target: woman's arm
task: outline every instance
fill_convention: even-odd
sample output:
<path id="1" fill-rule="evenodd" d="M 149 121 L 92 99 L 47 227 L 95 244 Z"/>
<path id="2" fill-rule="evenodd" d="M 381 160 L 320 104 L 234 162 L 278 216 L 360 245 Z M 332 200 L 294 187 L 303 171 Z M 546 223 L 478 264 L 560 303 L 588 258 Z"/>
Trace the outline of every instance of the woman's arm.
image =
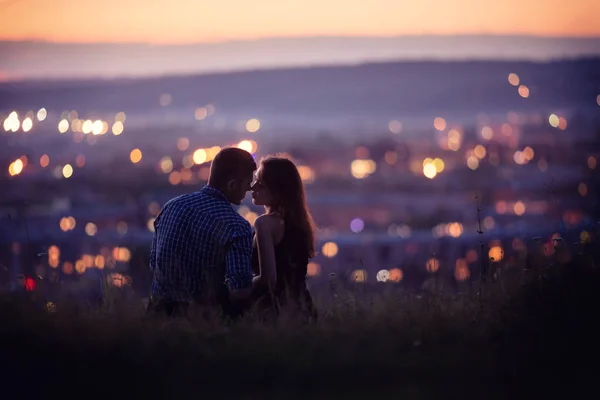
<path id="1" fill-rule="evenodd" d="M 263 215 L 256 219 L 255 224 L 255 230 L 258 250 L 259 262 L 259 274 L 253 278 L 253 288 L 258 286 L 267 287 L 272 290 L 275 286 L 277 281 L 274 234 L 276 226 L 273 219 L 267 215 Z"/>

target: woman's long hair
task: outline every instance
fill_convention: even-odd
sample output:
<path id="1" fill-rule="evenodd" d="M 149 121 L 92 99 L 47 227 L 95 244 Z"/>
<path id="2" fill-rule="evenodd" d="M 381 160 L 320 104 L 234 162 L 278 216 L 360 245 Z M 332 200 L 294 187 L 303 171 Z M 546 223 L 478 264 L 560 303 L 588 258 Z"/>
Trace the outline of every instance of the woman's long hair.
<path id="1" fill-rule="evenodd" d="M 260 160 L 261 170 L 261 181 L 269 191 L 273 199 L 274 204 L 271 205 L 272 210 L 279 212 L 282 216 L 287 226 L 291 225 L 300 231 L 306 240 L 305 244 L 309 258 L 315 257 L 315 235 L 316 227 L 307 205 L 305 192 L 302 180 L 299 172 L 295 164 L 288 158 L 277 156 L 268 156 Z"/>

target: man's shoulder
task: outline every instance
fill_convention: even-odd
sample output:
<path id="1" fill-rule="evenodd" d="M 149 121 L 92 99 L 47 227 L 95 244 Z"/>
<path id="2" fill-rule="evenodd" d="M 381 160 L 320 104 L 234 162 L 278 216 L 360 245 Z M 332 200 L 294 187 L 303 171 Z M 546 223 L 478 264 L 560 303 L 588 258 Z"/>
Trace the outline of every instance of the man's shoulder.
<path id="1" fill-rule="evenodd" d="M 250 231 L 251 233 L 252 229 L 250 223 L 231 206 L 227 209 L 222 209 L 221 212 L 211 213 L 212 217 L 230 225 L 237 230 Z"/>
<path id="2" fill-rule="evenodd" d="M 205 220 L 206 218 L 221 222 L 225 225 L 227 225 L 234 229 L 245 233 L 252 232 L 252 228 L 249 222 L 243 217 L 228 203 L 219 200 L 200 191 L 192 193 L 184 194 L 176 197 L 170 200 L 165 204 L 164 208 L 169 208 L 174 211 L 181 212 L 185 211 L 189 217 L 195 216 Z"/>

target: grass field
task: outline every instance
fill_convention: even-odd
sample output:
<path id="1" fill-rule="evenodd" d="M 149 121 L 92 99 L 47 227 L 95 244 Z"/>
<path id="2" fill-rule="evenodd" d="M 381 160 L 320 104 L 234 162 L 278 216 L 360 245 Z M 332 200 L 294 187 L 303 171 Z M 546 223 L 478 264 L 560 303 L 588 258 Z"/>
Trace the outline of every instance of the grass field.
<path id="1" fill-rule="evenodd" d="M 0 336 L 4 390 L 18 395 L 5 398 L 25 398 L 63 394 L 98 397 L 137 398 L 366 398 L 514 398 L 555 395 L 563 389 L 572 396 L 594 386 L 600 351 L 600 326 L 598 322 L 600 275 L 597 252 L 579 253 L 567 263 L 540 266 L 524 275 L 522 281 L 508 285 L 500 279 L 489 279 L 480 286 L 476 280 L 470 294 L 412 293 L 399 290 L 364 290 L 364 285 L 315 294 L 329 301 L 319 301 L 320 321 L 310 325 L 300 325 L 287 320 L 268 326 L 250 316 L 230 325 L 216 319 L 204 319 L 191 315 L 189 319 L 159 319 L 145 316 L 142 301 L 124 300 L 119 291 L 107 292 L 104 306 L 92 309 L 57 300 L 51 308 L 38 294 L 29 292 L 1 296 L 0 301 Z"/>

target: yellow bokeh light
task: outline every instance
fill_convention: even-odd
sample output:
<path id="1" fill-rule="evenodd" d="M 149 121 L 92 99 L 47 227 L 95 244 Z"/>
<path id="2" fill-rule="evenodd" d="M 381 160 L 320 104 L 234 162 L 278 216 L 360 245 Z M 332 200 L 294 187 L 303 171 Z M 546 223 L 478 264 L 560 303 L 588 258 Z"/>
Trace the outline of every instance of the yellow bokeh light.
<path id="1" fill-rule="evenodd" d="M 37 116 L 38 121 L 40 121 L 40 122 L 45 120 L 47 116 L 47 110 L 44 108 L 40 108 L 42 109 L 39 109 L 36 116 Z"/>
<path id="2" fill-rule="evenodd" d="M 62 119 L 58 124 L 58 129 L 59 133 L 66 133 L 68 130 L 70 125 L 68 120 L 64 119 Z"/>
<path id="3" fill-rule="evenodd" d="M 91 132 L 94 135 L 98 135 L 102 134 L 103 130 L 103 121 L 99 120 L 96 120 L 92 123 Z"/>
<path id="4" fill-rule="evenodd" d="M 376 164 L 373 160 L 365 159 L 358 159 L 351 162 L 351 173 L 353 177 L 359 179 L 363 179 L 372 174 L 376 171 Z"/>
<path id="5" fill-rule="evenodd" d="M 24 132 L 28 132 L 32 129 L 33 125 L 33 122 L 31 118 L 29 117 L 28 117 L 24 119 L 21 126 L 22 126 L 23 133 Z"/>
<path id="6" fill-rule="evenodd" d="M 503 250 L 501 246 L 494 246 L 489 249 L 488 256 L 491 260 L 495 261 L 499 261 L 503 259 L 504 255 L 504 254 Z"/>
<path id="7" fill-rule="evenodd" d="M 246 130 L 251 133 L 253 133 L 257 132 L 260 128 L 261 124 L 259 120 L 254 118 L 249 120 L 248 120 L 245 125 Z"/>
<path id="8" fill-rule="evenodd" d="M 206 150 L 208 161 L 212 161 L 221 150 L 222 149 L 218 146 L 213 146 Z"/>
<path id="9" fill-rule="evenodd" d="M 198 165 L 205 163 L 208 159 L 208 155 L 205 149 L 199 149 L 195 151 L 194 152 L 192 158 L 193 162 Z"/>
<path id="10" fill-rule="evenodd" d="M 119 262 L 126 262 L 130 261 L 131 257 L 131 253 L 129 249 L 128 248 L 120 247 L 114 247 L 112 253 L 113 259 Z"/>
<path id="11" fill-rule="evenodd" d="M 242 140 L 237 144 L 237 148 L 242 149 L 250 153 L 255 153 L 257 149 L 257 144 L 255 141 L 249 140 Z"/>
<path id="12" fill-rule="evenodd" d="M 493 137 L 493 132 L 492 128 L 488 126 L 484 126 L 481 130 L 481 137 L 487 140 L 491 140 Z"/>
<path id="13" fill-rule="evenodd" d="M 479 166 L 479 160 L 476 156 L 472 155 L 468 157 L 467 162 L 467 166 L 472 170 L 476 170 Z"/>
<path id="14" fill-rule="evenodd" d="M 436 130 L 442 131 L 446 128 L 447 124 L 444 118 L 440 117 L 436 117 L 434 120 L 434 126 Z"/>
<path id="15" fill-rule="evenodd" d="M 301 178 L 304 183 L 311 183 L 313 182 L 315 178 L 314 171 L 308 166 L 298 166 L 298 171 Z"/>
<path id="16" fill-rule="evenodd" d="M 332 242 L 326 242 L 322 247 L 321 251 L 324 256 L 328 258 L 331 258 L 336 256 L 338 252 L 338 247 L 336 243 Z"/>
<path id="17" fill-rule="evenodd" d="M 549 123 L 552 127 L 557 128 L 559 124 L 559 117 L 555 114 L 551 114 L 549 117 Z"/>
<path id="18" fill-rule="evenodd" d="M 254 226 L 255 222 L 258 217 L 258 214 L 255 213 L 250 211 L 243 215 L 244 218 L 249 222 L 251 226 Z"/>
<path id="19" fill-rule="evenodd" d="M 439 158 L 435 158 L 432 162 L 436 169 L 436 172 L 439 173 L 443 172 L 445 168 L 445 164 L 443 160 Z"/>
<path id="20" fill-rule="evenodd" d="M 513 209 L 513 210 L 515 214 L 520 216 L 524 214 L 526 209 L 526 208 L 525 204 L 521 201 L 517 201 L 514 206 Z"/>
<path id="21" fill-rule="evenodd" d="M 89 120 L 85 120 L 82 125 L 82 131 L 84 134 L 88 134 L 92 132 L 93 126 L 93 121 Z"/>
<path id="22" fill-rule="evenodd" d="M 166 156 L 159 161 L 159 166 L 160 168 L 163 173 L 170 173 L 173 169 L 173 163 L 170 157 Z"/>
<path id="23" fill-rule="evenodd" d="M 63 177 L 68 179 L 69 178 L 72 176 L 74 171 L 72 166 L 70 164 L 66 164 L 63 168 L 62 171 Z"/>
<path id="24" fill-rule="evenodd" d="M 82 132 L 82 129 L 83 121 L 79 119 L 75 119 L 71 121 L 71 130 L 74 132 Z"/>
<path id="25" fill-rule="evenodd" d="M 8 170 L 10 175 L 13 176 L 20 174 L 23 170 L 25 165 L 21 159 L 17 159 L 12 163 L 9 166 Z"/>
<path id="26" fill-rule="evenodd" d="M 64 217 L 59 221 L 59 226 L 62 231 L 65 232 L 69 230 L 70 230 L 70 226 L 68 218 Z"/>
<path id="27" fill-rule="evenodd" d="M 483 145 L 479 144 L 474 148 L 473 153 L 477 158 L 482 159 L 486 156 L 486 149 Z"/>
<path id="28" fill-rule="evenodd" d="M 510 73 L 508 76 L 508 82 L 513 86 L 518 86 L 520 82 L 520 80 L 517 74 L 513 73 Z"/>
<path id="29" fill-rule="evenodd" d="M 461 236 L 463 232 L 463 227 L 461 223 L 456 222 L 447 225 L 447 230 L 449 235 L 455 238 L 457 238 Z"/>
<path id="30" fill-rule="evenodd" d="M 435 165 L 431 162 L 430 162 L 423 167 L 423 172 L 424 176 L 430 179 L 436 178 L 434 177 L 437 176 L 437 169 Z"/>
<path id="31" fill-rule="evenodd" d="M 130 153 L 130 161 L 135 164 L 140 162 L 141 161 L 143 156 L 141 150 L 137 148 L 135 149 L 133 149 Z"/>
<path id="32" fill-rule="evenodd" d="M 113 123 L 111 130 L 113 134 L 113 135 L 117 136 L 122 134 L 124 130 L 124 127 L 123 122 L 119 121 L 117 121 Z"/>

